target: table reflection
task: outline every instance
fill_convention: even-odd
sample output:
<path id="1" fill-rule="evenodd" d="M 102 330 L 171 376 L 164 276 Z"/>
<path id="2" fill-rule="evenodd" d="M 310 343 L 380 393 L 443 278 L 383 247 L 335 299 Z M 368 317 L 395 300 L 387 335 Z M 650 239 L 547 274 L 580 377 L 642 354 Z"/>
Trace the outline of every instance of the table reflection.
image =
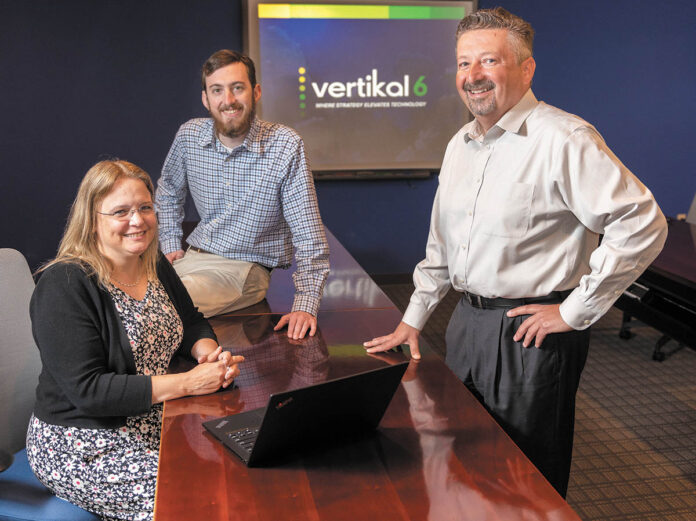
<path id="1" fill-rule="evenodd" d="M 508 519 L 547 521 L 564 518 L 568 514 L 566 506 L 553 498 L 547 502 L 543 500 L 546 484 L 540 481 L 521 452 L 498 451 L 494 440 L 476 444 L 476 461 L 487 460 L 483 467 L 467 460 L 468 451 L 456 450 L 457 431 L 451 428 L 447 417 L 438 411 L 435 401 L 430 397 L 422 380 L 418 378 L 420 363 L 412 361 L 402 381 L 409 405 L 409 411 L 418 439 L 421 451 L 423 476 L 429 502 L 428 519 L 432 521 L 471 519 L 481 520 Z M 465 443 L 474 443 L 478 436 L 472 436 L 467 440 L 458 440 Z"/>
<path id="2" fill-rule="evenodd" d="M 211 320 L 221 346 L 235 355 L 245 356 L 245 362 L 240 366 L 241 372 L 234 382 L 238 390 L 238 399 L 243 410 L 247 410 L 265 406 L 270 394 L 311 385 L 326 380 L 329 370 L 329 354 L 320 327 L 314 336 L 307 336 L 300 340 L 288 339 L 286 331 L 273 331 L 280 315 L 262 314 L 263 315 L 227 317 L 218 321 Z"/>

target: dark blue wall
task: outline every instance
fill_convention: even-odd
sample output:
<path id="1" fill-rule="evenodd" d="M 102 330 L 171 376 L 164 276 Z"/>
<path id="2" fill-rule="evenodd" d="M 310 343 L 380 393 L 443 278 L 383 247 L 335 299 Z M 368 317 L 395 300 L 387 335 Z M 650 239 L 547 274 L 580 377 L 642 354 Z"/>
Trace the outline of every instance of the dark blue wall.
<path id="1" fill-rule="evenodd" d="M 80 180 L 88 168 L 101 158 L 118 157 L 133 161 L 156 178 L 178 126 L 188 118 L 206 115 L 200 101 L 200 66 L 213 51 L 225 47 L 241 49 L 241 2 L 217 0 L 176 1 L 102 0 L 31 1 L 1 0 L 0 5 L 0 110 L 2 117 L 2 186 L 0 193 L 1 246 L 20 249 L 34 268 L 55 254 L 68 211 Z"/>
<path id="2" fill-rule="evenodd" d="M 61 2 L 49 1 L 2 0 L 0 4 L 0 110 L 2 117 L 0 211 L 2 246 L 22 250 L 34 267 L 54 254 L 77 184 L 88 167 L 101 158 L 115 156 L 134 161 L 156 177 L 179 123 L 205 113 L 200 103 L 199 66 L 209 54 L 220 47 L 241 48 L 241 2 L 230 0 L 172 1 L 166 2 L 67 0 Z M 696 1 L 668 0 L 661 3 L 623 0 L 604 2 L 535 1 L 509 0 L 503 5 L 532 22 L 537 30 L 535 92 L 540 99 L 580 115 L 596 125 L 618 156 L 651 188 L 668 216 L 686 211 L 696 190 L 696 159 L 689 149 L 696 133 L 686 122 L 696 116 L 696 99 L 693 94 L 696 77 Z M 327 225 L 370 273 L 409 273 L 423 255 L 436 178 L 424 180 L 362 181 L 323 181 L 318 183 L 321 212 Z M 491 7 L 495 3 L 483 0 L 480 7 Z"/>
<path id="3" fill-rule="evenodd" d="M 561 0 L 507 0 L 499 2 L 479 0 L 479 7 L 486 8 L 501 5 L 531 22 L 536 31 L 535 54 L 537 65 L 533 89 L 539 99 L 581 116 L 596 126 L 614 152 L 653 192 L 665 214 L 673 216 L 687 211 L 696 191 L 696 126 L 696 2 L 685 0 L 650 2 L 642 0 L 579 1 Z M 428 225 L 430 205 L 436 188 L 436 180 L 375 184 L 363 182 L 350 187 L 320 186 L 323 219 L 370 273 L 408 272 L 423 257 Z M 357 216 L 354 220 L 341 219 L 344 216 Z"/>

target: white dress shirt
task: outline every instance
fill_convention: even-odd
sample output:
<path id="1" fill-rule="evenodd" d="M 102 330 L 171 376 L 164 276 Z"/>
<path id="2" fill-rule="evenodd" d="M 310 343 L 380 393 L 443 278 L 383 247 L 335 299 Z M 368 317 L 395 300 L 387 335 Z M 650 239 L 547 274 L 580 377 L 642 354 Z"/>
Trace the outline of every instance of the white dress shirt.
<path id="1" fill-rule="evenodd" d="M 433 206 L 425 259 L 417 265 L 414 274 L 415 290 L 402 320 L 419 330 L 451 286 L 485 297 L 523 298 L 543 296 L 557 290 L 573 290 L 560 307 L 562 319 L 575 329 L 584 329 L 599 319 L 660 252 L 667 235 L 666 221 L 651 193 L 613 154 L 595 128 L 580 118 L 538 101 L 531 90 L 484 135 L 476 119 L 463 127 L 448 144 Z M 604 235 L 598 248 L 599 234 Z"/>

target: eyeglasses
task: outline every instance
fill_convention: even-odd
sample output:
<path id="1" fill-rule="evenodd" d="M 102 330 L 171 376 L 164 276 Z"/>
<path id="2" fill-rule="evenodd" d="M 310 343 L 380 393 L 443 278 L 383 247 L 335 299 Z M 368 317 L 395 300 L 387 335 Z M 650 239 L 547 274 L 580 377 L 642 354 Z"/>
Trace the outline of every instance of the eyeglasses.
<path id="1" fill-rule="evenodd" d="M 97 211 L 99 214 L 113 217 L 114 218 L 119 221 L 130 221 L 135 213 L 139 213 L 141 217 L 145 217 L 153 215 L 155 211 L 154 204 L 144 204 L 137 208 L 131 209 L 120 209 L 110 213 L 101 212 Z"/>

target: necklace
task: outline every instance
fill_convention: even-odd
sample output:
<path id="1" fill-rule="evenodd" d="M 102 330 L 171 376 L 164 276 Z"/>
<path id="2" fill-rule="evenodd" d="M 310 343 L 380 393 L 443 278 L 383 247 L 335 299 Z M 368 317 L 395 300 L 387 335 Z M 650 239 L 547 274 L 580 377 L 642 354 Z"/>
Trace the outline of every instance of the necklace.
<path id="1" fill-rule="evenodd" d="M 111 274 L 110 279 L 114 282 L 115 282 L 119 285 L 125 287 L 133 287 L 137 286 L 140 282 L 142 278 L 142 272 L 135 283 L 125 283 L 120 281 L 116 279 Z"/>

